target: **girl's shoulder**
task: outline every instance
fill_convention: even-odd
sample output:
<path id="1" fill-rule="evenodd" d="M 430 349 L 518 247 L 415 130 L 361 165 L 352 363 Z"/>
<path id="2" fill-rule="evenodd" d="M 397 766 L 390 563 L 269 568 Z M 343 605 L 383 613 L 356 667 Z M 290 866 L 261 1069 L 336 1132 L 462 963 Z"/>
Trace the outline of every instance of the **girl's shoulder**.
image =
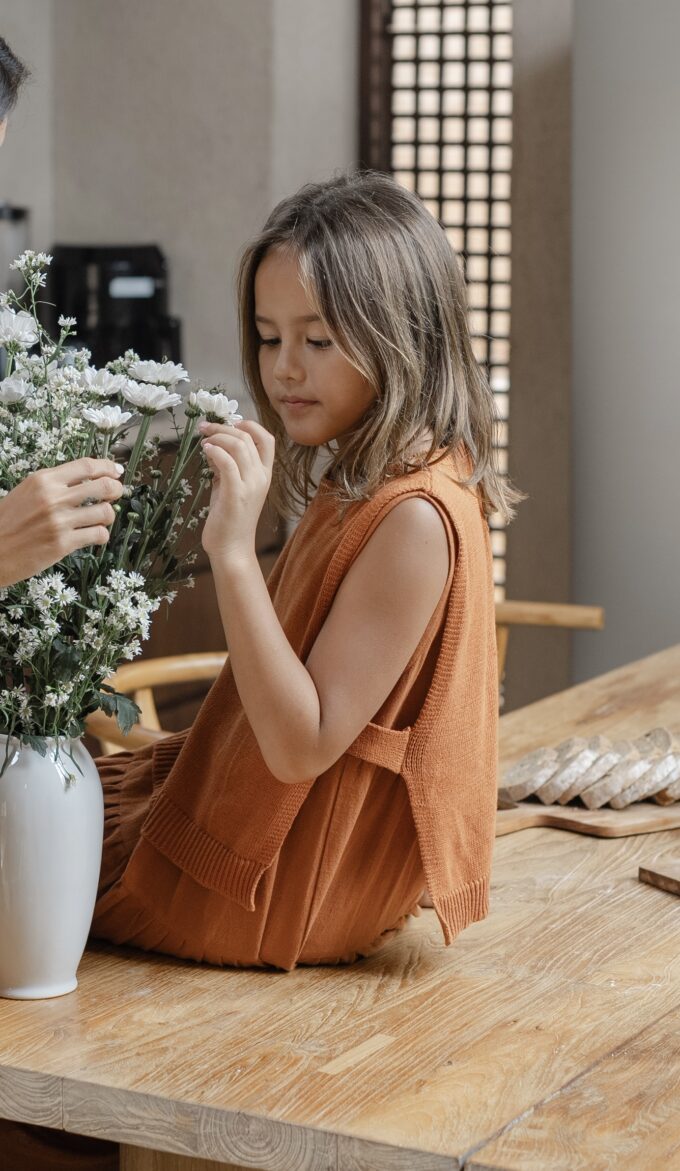
<path id="1" fill-rule="evenodd" d="M 455 452 L 445 448 L 435 453 L 431 461 L 419 468 L 386 481 L 374 495 L 373 500 L 384 500 L 410 494 L 429 495 L 454 501 L 463 493 L 476 497 L 477 493 L 474 487 L 467 486 L 464 482 L 471 474 L 473 465 L 467 449 L 463 448 Z"/>
<path id="2" fill-rule="evenodd" d="M 310 505 L 305 518 L 310 528 L 335 528 L 339 536 L 351 530 L 359 531 L 373 528 L 377 522 L 402 501 L 414 497 L 429 498 L 449 515 L 460 508 L 464 499 L 478 501 L 477 492 L 461 483 L 470 473 L 472 466 L 469 456 L 443 449 L 436 453 L 432 461 L 408 472 L 390 477 L 369 497 L 343 506 L 335 493 L 333 481 L 326 477 L 322 479 L 316 496 Z M 406 510 L 415 513 L 416 509 Z"/>

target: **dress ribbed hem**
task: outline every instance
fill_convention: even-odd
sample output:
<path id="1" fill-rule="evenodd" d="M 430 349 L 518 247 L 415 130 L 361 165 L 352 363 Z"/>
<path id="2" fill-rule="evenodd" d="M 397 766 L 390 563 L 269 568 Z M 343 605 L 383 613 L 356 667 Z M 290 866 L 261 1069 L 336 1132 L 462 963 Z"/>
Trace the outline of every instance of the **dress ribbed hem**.
<path id="1" fill-rule="evenodd" d="M 247 910 L 255 911 L 255 894 L 260 878 L 268 867 L 260 861 L 242 857 L 215 839 L 199 826 L 165 795 L 161 794 L 151 809 L 143 827 L 142 836 L 162 854 L 201 885 L 235 901 Z"/>
<path id="2" fill-rule="evenodd" d="M 489 880 L 486 878 L 473 881 L 445 895 L 432 896 L 432 901 L 444 934 L 445 945 L 449 946 L 460 932 L 473 923 L 486 918 L 489 912 Z"/>

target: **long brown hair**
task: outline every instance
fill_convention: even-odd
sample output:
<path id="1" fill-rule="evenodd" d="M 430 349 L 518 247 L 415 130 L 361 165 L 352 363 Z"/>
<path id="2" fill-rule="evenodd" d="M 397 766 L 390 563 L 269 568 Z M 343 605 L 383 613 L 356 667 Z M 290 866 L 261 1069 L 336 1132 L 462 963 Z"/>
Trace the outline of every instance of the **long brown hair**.
<path id="1" fill-rule="evenodd" d="M 259 235 L 246 248 L 237 273 L 243 373 L 264 424 L 276 437 L 277 456 L 273 481 L 273 501 L 282 513 L 293 513 L 301 502 L 307 505 L 314 488 L 318 449 L 292 443 L 265 393 L 259 370 L 259 338 L 255 323 L 255 276 L 260 262 L 272 248 L 285 248 L 296 256 L 304 290 L 338 348 L 377 391 L 377 398 L 352 434 L 326 447 L 331 458 L 329 473 L 339 500 L 346 504 L 369 498 L 386 481 L 465 446 L 473 469 L 464 484 L 478 487 L 486 516 L 495 513 L 508 522 L 523 494 L 503 479 L 496 466 L 494 443 L 497 414 L 491 389 L 474 356 L 468 328 L 466 288 L 460 267 L 444 231 L 418 198 L 383 173 L 363 171 L 308 185 L 276 206 Z M 433 436 L 428 450 L 413 462 L 408 453 L 427 429 Z"/>

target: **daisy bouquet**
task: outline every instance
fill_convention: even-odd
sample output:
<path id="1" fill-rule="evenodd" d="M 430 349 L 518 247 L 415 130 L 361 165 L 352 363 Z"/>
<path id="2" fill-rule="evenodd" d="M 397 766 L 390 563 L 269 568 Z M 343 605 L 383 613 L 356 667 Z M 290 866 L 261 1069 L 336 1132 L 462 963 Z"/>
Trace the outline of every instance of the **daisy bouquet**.
<path id="1" fill-rule="evenodd" d="M 140 712 L 130 699 L 115 692 L 106 681 L 122 660 L 135 658 L 149 634 L 151 616 L 163 602 L 172 603 L 178 586 L 194 584 L 187 570 L 197 555 L 190 547 L 203 515 L 210 474 L 201 452 L 196 422 L 200 418 L 234 424 L 238 404 L 215 388 L 188 390 L 188 371 L 174 362 L 143 361 L 131 350 L 102 369 L 91 367 L 89 351 L 73 347 L 75 319 L 59 318 L 59 337 L 54 341 L 39 323 L 38 304 L 51 256 L 27 251 L 12 265 L 24 277 L 25 291 L 0 295 L 0 344 L 6 351 L 5 377 L 0 382 L 0 496 L 5 496 L 29 473 L 88 456 L 126 461 L 123 496 L 118 502 L 108 544 L 79 549 L 46 572 L 0 590 L 0 733 L 46 753 L 48 738 L 64 744 L 83 735 L 86 715 L 99 708 L 116 717 L 123 732 L 130 729 Z M 172 467 L 159 469 L 160 441 L 149 434 L 157 412 L 168 411 L 176 437 Z"/>

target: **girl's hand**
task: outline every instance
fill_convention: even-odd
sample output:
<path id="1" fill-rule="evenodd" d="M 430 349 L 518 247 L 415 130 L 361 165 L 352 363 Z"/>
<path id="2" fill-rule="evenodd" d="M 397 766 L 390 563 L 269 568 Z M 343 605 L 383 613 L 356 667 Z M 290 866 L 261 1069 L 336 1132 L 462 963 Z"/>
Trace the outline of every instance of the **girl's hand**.
<path id="1" fill-rule="evenodd" d="M 232 426 L 205 422 L 198 425 L 204 437 L 203 448 L 208 462 L 214 474 L 210 503 L 210 510 L 202 533 L 202 545 L 212 561 L 229 561 L 252 557 L 255 547 L 256 526 L 268 492 L 271 481 L 275 444 L 274 437 L 259 424 L 249 419 Z"/>

